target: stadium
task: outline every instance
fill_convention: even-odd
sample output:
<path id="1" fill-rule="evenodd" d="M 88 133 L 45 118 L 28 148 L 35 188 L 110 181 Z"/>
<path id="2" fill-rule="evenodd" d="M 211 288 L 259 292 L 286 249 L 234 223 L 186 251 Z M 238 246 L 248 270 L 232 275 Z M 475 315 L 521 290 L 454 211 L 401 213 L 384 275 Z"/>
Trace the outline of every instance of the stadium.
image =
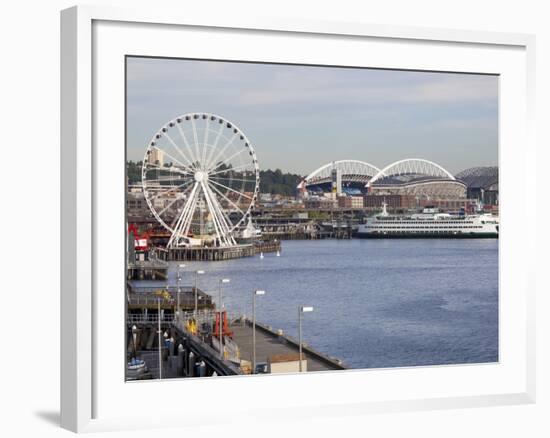
<path id="1" fill-rule="evenodd" d="M 424 205 L 428 203 L 440 204 L 438 201 L 457 201 L 447 206 L 463 207 L 466 200 L 476 200 L 485 204 L 498 205 L 498 167 L 477 167 L 464 170 L 455 176 L 439 164 L 425 159 L 411 158 L 394 162 L 381 169 L 367 162 L 355 160 L 341 160 L 326 164 L 313 171 L 302 180 L 297 188 L 303 196 L 321 196 L 331 193 L 341 196 L 363 196 L 373 207 L 381 202 L 374 202 L 376 198 L 385 197 L 402 206 Z"/>

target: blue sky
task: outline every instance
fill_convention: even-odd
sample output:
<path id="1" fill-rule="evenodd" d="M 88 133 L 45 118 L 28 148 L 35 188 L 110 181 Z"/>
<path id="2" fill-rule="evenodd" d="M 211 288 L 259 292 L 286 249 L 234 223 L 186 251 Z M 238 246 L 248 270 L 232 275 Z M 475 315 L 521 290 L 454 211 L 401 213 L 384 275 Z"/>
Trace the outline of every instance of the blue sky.
<path id="1" fill-rule="evenodd" d="M 233 122 L 241 128 L 254 145 L 261 169 L 276 168 L 305 175 L 321 165 L 340 159 L 354 159 L 366 161 L 380 168 L 402 158 L 424 158 L 438 163 L 453 173 L 478 165 L 498 165 L 498 80 L 497 76 L 344 68 L 145 58 L 127 58 L 127 119 L 128 159 L 141 160 L 151 136 L 168 121 L 182 114 L 196 112 L 215 113 Z"/>

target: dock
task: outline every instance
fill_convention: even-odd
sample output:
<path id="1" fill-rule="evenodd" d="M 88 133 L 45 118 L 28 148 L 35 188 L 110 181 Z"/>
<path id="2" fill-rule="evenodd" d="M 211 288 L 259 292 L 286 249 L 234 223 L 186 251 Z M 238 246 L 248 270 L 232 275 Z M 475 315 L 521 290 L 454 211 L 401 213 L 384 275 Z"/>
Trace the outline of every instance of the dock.
<path id="1" fill-rule="evenodd" d="M 274 252 L 281 251 L 281 244 L 280 240 L 271 240 L 269 241 L 260 241 L 252 243 L 235 245 L 230 247 L 189 247 L 171 248 L 167 249 L 167 261 L 217 261 L 228 260 L 245 257 L 250 257 L 260 253 Z"/>
<path id="2" fill-rule="evenodd" d="M 167 280 L 168 265 L 164 260 L 156 259 L 129 261 L 127 265 L 127 280 Z"/>
<path id="3" fill-rule="evenodd" d="M 200 377 L 249 374 L 253 354 L 252 333 L 252 322 L 244 316 L 232 318 L 229 325 L 232 341 L 239 347 L 239 360 L 230 360 L 225 356 L 221 357 L 219 351 L 211 345 L 211 334 L 194 333 L 189 331 L 187 321 L 194 318 L 200 326 L 211 323 L 216 317 L 216 310 L 204 310 L 194 316 L 192 312 L 184 312 L 179 319 L 175 315 L 163 313 L 159 316 L 154 314 L 129 315 L 127 319 L 128 349 L 129 354 L 133 352 L 132 327 L 136 330 L 136 349 L 139 357 L 145 360 L 150 371 L 147 378 L 155 378 L 159 370 L 158 355 L 158 324 L 165 334 L 163 337 L 174 341 L 162 346 L 162 365 L 164 378 L 183 377 Z M 285 334 L 280 330 L 275 331 L 267 325 L 256 321 L 256 363 L 267 363 L 271 357 L 296 356 L 299 351 L 299 344 L 297 340 Z M 303 342 L 302 347 L 303 356 L 307 362 L 307 372 L 347 370 L 342 361 L 318 351 Z"/>
<path id="4" fill-rule="evenodd" d="M 175 314 L 179 296 L 179 304 L 182 312 L 193 311 L 195 307 L 195 295 L 197 299 L 197 310 L 212 309 L 214 306 L 211 296 L 200 289 L 189 286 L 181 286 L 178 294 L 178 286 L 144 287 L 136 286 L 129 282 L 127 285 L 127 304 L 128 316 L 135 314 L 147 316 L 157 311 L 159 304 L 162 311 L 168 314 Z"/>
<path id="5" fill-rule="evenodd" d="M 256 321 L 256 357 L 257 363 L 263 362 L 267 362 L 269 357 L 276 355 L 281 355 L 298 354 L 299 350 L 299 345 L 298 341 L 280 331 L 274 331 L 268 326 Z M 242 359 L 252 361 L 253 350 L 252 339 L 252 321 L 244 317 L 234 322 L 230 327 L 233 332 L 233 339 L 239 347 Z M 347 369 L 339 359 L 333 358 L 315 350 L 306 344 L 302 344 L 302 352 L 307 361 L 307 367 L 308 371 L 321 371 L 342 370 Z"/>

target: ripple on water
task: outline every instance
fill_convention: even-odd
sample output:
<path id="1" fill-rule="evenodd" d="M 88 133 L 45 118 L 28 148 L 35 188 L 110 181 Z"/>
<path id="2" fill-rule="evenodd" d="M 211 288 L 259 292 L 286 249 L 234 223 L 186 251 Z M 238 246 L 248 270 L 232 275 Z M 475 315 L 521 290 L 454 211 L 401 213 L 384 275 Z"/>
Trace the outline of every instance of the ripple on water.
<path id="1" fill-rule="evenodd" d="M 256 257 L 218 262 L 188 262 L 186 270 L 204 269 L 207 273 L 200 277 L 199 286 L 217 296 L 218 278 L 228 277 L 232 282 L 224 287 L 224 303 L 231 312 L 251 314 L 252 290 L 264 289 L 268 292 L 258 300 L 257 318 L 275 328 L 281 328 L 292 336 L 297 336 L 297 307 L 302 304 L 315 306 L 314 312 L 304 315 L 303 330 L 304 341 L 327 354 L 343 359 L 348 366 L 359 368 L 493 362 L 498 361 L 498 241 L 493 239 L 454 240 L 450 239 L 434 240 L 354 240 L 284 241 L 281 257 L 266 253 L 264 259 Z M 172 263 L 169 281 L 174 283 L 177 263 Z M 192 283 L 191 274 L 184 274 L 184 284 Z"/>

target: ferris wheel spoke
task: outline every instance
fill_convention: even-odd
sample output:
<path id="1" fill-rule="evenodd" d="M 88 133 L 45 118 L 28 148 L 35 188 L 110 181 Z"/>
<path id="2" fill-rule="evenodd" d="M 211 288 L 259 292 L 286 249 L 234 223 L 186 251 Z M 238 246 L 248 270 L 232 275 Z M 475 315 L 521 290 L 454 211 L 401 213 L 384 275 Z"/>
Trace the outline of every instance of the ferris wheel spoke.
<path id="1" fill-rule="evenodd" d="M 238 206 L 231 200 L 218 189 L 214 186 L 210 186 L 213 190 L 228 202 L 237 210 L 244 216 L 245 214 L 242 209 Z"/>
<path id="2" fill-rule="evenodd" d="M 192 167 L 193 169 L 193 164 L 189 160 L 183 153 L 177 145 L 170 136 L 166 133 L 163 134 L 180 154 L 188 163 L 190 167 L 185 166 L 187 167 L 185 168 L 191 172 L 193 172 Z"/>
<path id="3" fill-rule="evenodd" d="M 208 144 L 209 131 L 210 119 L 211 118 L 207 117 L 206 122 L 206 126 L 203 143 L 202 158 L 201 163 L 203 164 L 203 168 L 206 158 L 206 147 Z"/>
<path id="4" fill-rule="evenodd" d="M 175 203 L 178 201 L 183 199 L 183 195 L 184 195 L 194 186 L 190 185 L 188 187 L 184 189 L 181 193 L 178 193 L 179 196 L 177 197 L 161 210 L 158 214 L 160 216 L 167 210 Z"/>
<path id="5" fill-rule="evenodd" d="M 218 144 L 223 132 L 224 128 L 224 124 L 222 123 L 221 123 L 214 143 L 212 146 L 210 153 L 208 154 L 208 158 L 206 159 L 205 164 L 210 163 Z M 205 167 L 208 168 L 208 165 Z"/>
<path id="6" fill-rule="evenodd" d="M 250 200 L 253 200 L 253 198 L 232 188 L 220 183 L 215 181 L 211 181 L 212 183 L 222 187 L 235 193 L 241 196 Z"/>
<path id="7" fill-rule="evenodd" d="M 222 157 L 225 152 L 234 141 L 237 138 L 238 134 L 234 134 L 231 138 L 222 148 L 215 157 L 215 158 L 210 161 L 207 164 L 206 170 L 211 171 L 212 169 L 212 165 L 216 164 L 219 158 Z"/>
<path id="8" fill-rule="evenodd" d="M 197 130 L 194 117 L 191 120 L 193 135 L 195 150 L 196 151 L 197 163 L 195 166 L 197 168 L 200 163 L 200 156 L 201 156 L 199 148 L 199 143 Z"/>
<path id="9" fill-rule="evenodd" d="M 183 129 L 180 125 L 180 123 L 176 123 L 176 125 L 181 136 L 183 140 L 192 162 L 196 162 L 196 160 L 192 151 L 192 149 L 186 137 L 185 133 Z M 193 164 L 192 168 L 195 169 L 195 167 Z"/>
<path id="10" fill-rule="evenodd" d="M 220 170 L 215 172 L 209 173 L 211 172 L 208 173 L 209 177 L 213 175 L 215 175 L 229 172 L 239 170 L 247 170 L 245 169 L 251 170 L 249 164 L 245 164 L 236 167 L 232 167 L 225 169 Z"/>
<path id="11" fill-rule="evenodd" d="M 157 170 L 160 171 L 168 171 L 174 173 L 182 174 L 187 175 L 193 175 L 194 173 L 195 172 L 183 170 L 177 167 L 173 166 L 167 167 L 157 165 L 155 164 L 147 163 L 144 165 L 148 168 L 145 169 L 146 172 L 151 171 Z"/>
<path id="12" fill-rule="evenodd" d="M 193 181 L 194 180 L 190 180 L 177 186 L 175 186 L 169 189 L 162 192 L 156 193 L 156 195 L 150 198 L 146 198 L 152 200 L 156 199 L 161 196 L 179 189 Z M 151 188 L 147 188 L 147 190 L 151 190 Z"/>
<path id="13" fill-rule="evenodd" d="M 175 203 L 180 200 L 182 199 L 177 197 L 167 205 L 159 212 L 157 213 L 160 217 L 166 211 Z"/>
<path id="14" fill-rule="evenodd" d="M 226 180 L 239 182 L 250 183 L 254 183 L 257 181 L 254 179 L 243 179 L 228 177 L 222 177 L 216 176 L 210 177 L 209 175 L 209 179 L 216 180 Z"/>
<path id="15" fill-rule="evenodd" d="M 230 163 L 232 159 L 236 158 L 236 157 L 244 152 L 246 152 L 246 149 L 241 149 L 239 150 L 228 158 L 213 167 L 209 169 L 209 172 L 212 172 L 216 170 L 226 163 Z"/>
<path id="16" fill-rule="evenodd" d="M 184 169 L 188 169 L 189 168 L 180 161 L 167 152 L 161 149 L 156 146 L 152 146 L 156 149 L 159 150 L 162 154 L 166 155 L 170 158 L 175 162 L 182 166 Z M 190 169 L 188 170 L 192 173 L 193 171 Z"/>
<path id="17" fill-rule="evenodd" d="M 178 180 L 184 181 L 188 181 L 194 179 L 190 176 L 182 176 L 177 178 L 167 175 L 166 178 L 153 178 L 147 179 L 147 183 L 157 182 L 161 182 L 180 181 Z"/>

